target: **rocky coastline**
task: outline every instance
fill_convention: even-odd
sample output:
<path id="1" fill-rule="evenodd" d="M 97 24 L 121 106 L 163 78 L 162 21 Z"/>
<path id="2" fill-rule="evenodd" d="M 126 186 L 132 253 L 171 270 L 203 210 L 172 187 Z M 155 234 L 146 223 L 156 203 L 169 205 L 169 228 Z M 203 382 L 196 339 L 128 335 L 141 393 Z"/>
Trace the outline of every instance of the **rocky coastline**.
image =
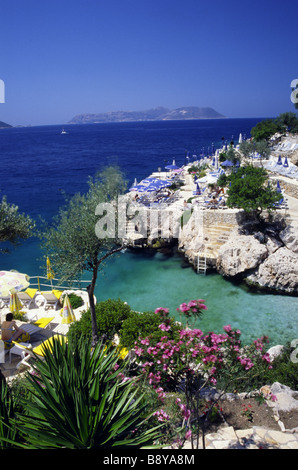
<path id="1" fill-rule="evenodd" d="M 188 172 L 187 165 L 181 175 L 184 185 L 179 192 L 179 200 L 173 208 L 173 212 L 177 219 L 181 218 L 181 213 L 188 211 L 189 215 L 187 223 L 179 229 L 178 237 L 171 232 L 167 238 L 159 237 L 155 234 L 144 238 L 137 236 L 129 246 L 169 251 L 174 247 L 194 269 L 199 270 L 200 259 L 205 261 L 205 273 L 216 271 L 225 278 L 244 282 L 251 288 L 285 295 L 298 296 L 298 181 L 268 172 L 271 180 L 279 179 L 286 201 L 286 208 L 276 210 L 274 214 L 268 215 L 261 229 L 256 220 L 249 220 L 247 216 L 242 210 L 225 208 L 221 209 L 202 208 L 193 197 L 195 186 Z M 193 223 L 193 218 L 200 214 L 200 222 L 202 230 L 198 229 L 197 223 Z M 297 154 L 287 156 L 295 160 Z M 191 199 L 190 203 L 185 206 L 185 201 Z"/>

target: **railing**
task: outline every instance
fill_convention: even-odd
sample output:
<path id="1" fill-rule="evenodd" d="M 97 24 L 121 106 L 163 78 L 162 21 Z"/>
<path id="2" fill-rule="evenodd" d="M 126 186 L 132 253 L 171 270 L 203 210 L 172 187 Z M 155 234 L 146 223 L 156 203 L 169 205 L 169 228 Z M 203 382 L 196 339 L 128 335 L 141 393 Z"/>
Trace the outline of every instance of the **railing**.
<path id="1" fill-rule="evenodd" d="M 68 286 L 56 285 L 58 284 L 53 283 L 53 281 L 60 281 L 57 278 L 49 279 L 47 277 L 41 276 L 30 276 L 30 287 L 37 287 L 40 292 L 41 290 L 41 286 L 46 287 L 52 289 L 64 289 L 79 290 L 86 289 L 79 284 L 84 283 L 90 284 L 92 282 L 89 280 L 70 280 Z M 42 280 L 44 279 L 49 282 L 45 283 L 41 282 L 40 280 Z M 78 287 L 73 285 L 73 283 L 77 283 L 79 285 Z M 32 282 L 33 279 L 36 279 L 36 282 Z"/>

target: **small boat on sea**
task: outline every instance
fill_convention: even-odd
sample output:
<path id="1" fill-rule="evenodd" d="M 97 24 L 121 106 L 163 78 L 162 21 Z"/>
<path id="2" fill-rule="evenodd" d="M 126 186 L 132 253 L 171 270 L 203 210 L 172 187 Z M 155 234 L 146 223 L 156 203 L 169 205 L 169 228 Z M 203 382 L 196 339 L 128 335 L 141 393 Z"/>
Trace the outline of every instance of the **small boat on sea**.
<path id="1" fill-rule="evenodd" d="M 65 128 L 62 128 L 61 134 L 68 134 L 68 132 L 63 129 Z"/>

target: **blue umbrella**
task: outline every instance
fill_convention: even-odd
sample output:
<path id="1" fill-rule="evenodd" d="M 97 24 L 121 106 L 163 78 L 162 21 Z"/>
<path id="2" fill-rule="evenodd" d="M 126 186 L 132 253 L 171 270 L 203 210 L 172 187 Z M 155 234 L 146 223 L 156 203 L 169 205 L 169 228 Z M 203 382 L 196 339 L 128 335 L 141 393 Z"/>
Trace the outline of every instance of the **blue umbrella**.
<path id="1" fill-rule="evenodd" d="M 282 160 L 280 155 L 279 155 L 277 163 L 277 165 L 282 165 Z"/>
<path id="2" fill-rule="evenodd" d="M 165 169 L 171 170 L 175 169 L 179 169 L 179 167 L 175 164 L 175 160 L 174 159 L 172 165 L 169 165 L 165 166 Z"/>
<path id="3" fill-rule="evenodd" d="M 220 165 L 225 166 L 233 166 L 233 163 L 231 161 L 227 160 L 225 161 Z"/>
<path id="4" fill-rule="evenodd" d="M 170 186 L 172 183 L 166 180 L 159 180 L 157 181 L 152 183 L 147 187 L 148 189 L 146 190 L 152 191 L 164 188 L 165 187 Z"/>
<path id="5" fill-rule="evenodd" d="M 290 166 L 289 165 L 288 162 L 287 157 L 285 157 L 285 161 L 283 166 L 286 167 Z"/>
<path id="6" fill-rule="evenodd" d="M 196 183 L 196 195 L 200 195 L 201 194 L 201 190 L 198 183 Z"/>
<path id="7" fill-rule="evenodd" d="M 281 189 L 280 184 L 278 179 L 277 181 L 277 192 L 281 193 Z"/>
<path id="8" fill-rule="evenodd" d="M 139 185 L 134 186 L 129 189 L 129 191 L 133 191 L 140 192 L 145 191 L 147 186 L 139 184 Z"/>

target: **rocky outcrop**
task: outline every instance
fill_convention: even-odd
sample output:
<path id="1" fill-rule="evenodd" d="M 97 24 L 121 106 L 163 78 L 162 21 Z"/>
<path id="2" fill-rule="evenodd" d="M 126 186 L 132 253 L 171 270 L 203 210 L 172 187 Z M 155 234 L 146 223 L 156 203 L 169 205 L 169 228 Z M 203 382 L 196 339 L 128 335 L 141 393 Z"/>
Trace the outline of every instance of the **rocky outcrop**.
<path id="1" fill-rule="evenodd" d="M 247 277 L 247 281 L 251 283 L 267 289 L 283 292 L 289 294 L 298 294 L 298 254 L 290 250 L 286 247 L 282 247 L 267 257 L 264 262 L 259 265 L 255 273 L 251 274 Z"/>
<path id="2" fill-rule="evenodd" d="M 253 235 L 240 235 L 234 232 L 227 243 L 222 246 L 219 250 L 216 265 L 217 271 L 221 274 L 228 277 L 232 277 L 254 269 L 262 263 L 268 255 L 268 250 L 265 244 L 260 243 Z"/>
<path id="3" fill-rule="evenodd" d="M 298 253 L 298 224 L 296 223 L 292 223 L 292 225 L 288 225 L 284 230 L 280 232 L 279 236 L 282 241 L 287 248 L 295 253 Z"/>

